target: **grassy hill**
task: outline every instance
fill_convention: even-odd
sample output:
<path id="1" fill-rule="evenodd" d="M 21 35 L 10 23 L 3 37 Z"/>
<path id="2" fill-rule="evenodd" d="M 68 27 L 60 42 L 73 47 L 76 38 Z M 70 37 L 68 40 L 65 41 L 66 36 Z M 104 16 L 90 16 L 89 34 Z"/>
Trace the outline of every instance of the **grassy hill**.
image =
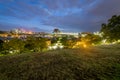
<path id="1" fill-rule="evenodd" d="M 120 46 L 118 45 L 114 45 L 112 46 L 105 46 L 93 47 L 82 49 L 67 49 L 51 51 L 43 53 L 21 54 L 11 55 L 5 56 L 1 56 L 0 59 L 0 80 L 120 80 Z"/>

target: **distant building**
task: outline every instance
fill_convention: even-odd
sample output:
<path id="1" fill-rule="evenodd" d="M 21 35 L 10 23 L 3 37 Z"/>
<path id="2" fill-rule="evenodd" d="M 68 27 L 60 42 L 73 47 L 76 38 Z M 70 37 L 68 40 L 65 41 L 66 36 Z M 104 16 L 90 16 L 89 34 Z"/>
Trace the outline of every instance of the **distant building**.
<path id="1" fill-rule="evenodd" d="M 33 34 L 33 32 L 28 30 L 17 28 L 18 29 L 14 29 L 10 31 L 11 33 L 16 34 Z"/>
<path id="2" fill-rule="evenodd" d="M 75 36 L 79 34 L 80 33 L 76 33 L 68 32 L 62 32 L 58 34 L 68 35 L 72 35 Z"/>

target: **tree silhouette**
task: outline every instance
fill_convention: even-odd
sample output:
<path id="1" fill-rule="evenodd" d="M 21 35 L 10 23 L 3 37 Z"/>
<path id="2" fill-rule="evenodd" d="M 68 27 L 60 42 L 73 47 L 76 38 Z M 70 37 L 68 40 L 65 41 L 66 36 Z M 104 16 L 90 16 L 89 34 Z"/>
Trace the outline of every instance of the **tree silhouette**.
<path id="1" fill-rule="evenodd" d="M 3 49 L 3 43 L 4 43 L 1 39 L 0 42 L 0 51 L 4 50 Z"/>
<path id="2" fill-rule="evenodd" d="M 60 30 L 56 28 L 56 29 L 53 30 L 53 33 L 57 34 L 55 33 L 60 33 L 61 31 Z"/>
<path id="3" fill-rule="evenodd" d="M 119 39 L 120 39 L 120 14 L 119 16 L 115 15 L 114 16 L 113 15 L 111 19 L 109 19 L 107 24 L 104 23 L 100 26 L 102 26 L 101 31 L 102 33 L 103 31 L 103 37 L 111 41 L 115 41 Z"/>
<path id="4" fill-rule="evenodd" d="M 9 42 L 5 42 L 3 45 L 3 48 L 6 50 L 16 52 L 14 53 L 18 52 L 16 53 L 21 53 L 24 49 L 24 43 L 21 39 L 15 38 L 11 39 Z"/>

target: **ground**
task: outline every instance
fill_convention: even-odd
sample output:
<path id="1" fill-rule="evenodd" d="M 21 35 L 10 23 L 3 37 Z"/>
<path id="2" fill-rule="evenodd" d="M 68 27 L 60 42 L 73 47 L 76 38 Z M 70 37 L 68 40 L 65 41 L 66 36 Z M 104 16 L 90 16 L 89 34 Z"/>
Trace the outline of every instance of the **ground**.
<path id="1" fill-rule="evenodd" d="M 4 56 L 0 56 L 0 80 L 120 80 L 120 45 L 110 45 L 108 46 L 99 46 L 89 47 L 77 49 L 68 49 L 56 50 L 40 53 L 33 53 L 27 54 L 29 53 L 21 54 L 10 55 Z"/>

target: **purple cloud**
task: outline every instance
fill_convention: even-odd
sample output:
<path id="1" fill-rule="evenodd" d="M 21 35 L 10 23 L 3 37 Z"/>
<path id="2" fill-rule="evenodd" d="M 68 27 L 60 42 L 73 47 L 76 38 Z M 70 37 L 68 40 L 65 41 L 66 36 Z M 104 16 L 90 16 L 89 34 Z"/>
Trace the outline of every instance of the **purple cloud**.
<path id="1" fill-rule="evenodd" d="M 101 26 L 101 24 L 107 21 L 111 16 L 116 14 L 119 15 L 120 13 L 120 4 L 119 6 L 120 0 L 0 0 L 0 19 L 1 17 L 0 24 L 0 29 L 9 29 L 17 27 L 15 26 L 24 25 L 22 26 L 32 29 L 34 29 L 36 32 L 37 30 L 42 31 L 49 31 L 53 29 L 55 27 L 62 29 L 64 31 L 78 32 L 87 31 L 96 31 L 100 30 Z M 10 23 L 12 24 L 9 24 Z M 13 24 L 15 25 L 12 25 Z"/>

